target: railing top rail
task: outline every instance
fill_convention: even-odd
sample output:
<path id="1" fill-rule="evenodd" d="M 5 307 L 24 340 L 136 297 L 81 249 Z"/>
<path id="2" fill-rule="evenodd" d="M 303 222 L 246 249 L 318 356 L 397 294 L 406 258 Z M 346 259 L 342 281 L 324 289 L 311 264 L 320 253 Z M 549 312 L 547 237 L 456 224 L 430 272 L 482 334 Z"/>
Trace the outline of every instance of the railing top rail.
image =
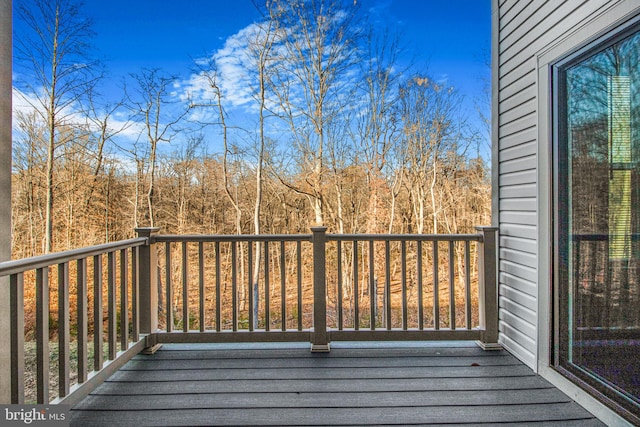
<path id="1" fill-rule="evenodd" d="M 141 237 L 87 247 L 43 255 L 17 260 L 13 260 L 0 263 L 0 277 L 6 276 L 45 267 L 72 261 L 106 253 L 139 246 L 147 244 L 147 238 Z"/>
<path id="2" fill-rule="evenodd" d="M 482 241 L 483 237 L 482 234 L 328 234 L 326 239 L 336 241 L 444 241 Z"/>
<path id="3" fill-rule="evenodd" d="M 312 241 L 312 234 L 287 234 L 265 235 L 253 235 L 249 234 L 239 235 L 162 235 L 158 234 L 151 237 L 153 243 L 162 242 L 230 242 L 263 241 Z M 483 234 L 327 234 L 327 239 L 335 241 L 431 241 L 483 241 Z"/>
<path id="4" fill-rule="evenodd" d="M 312 234 L 290 234 L 268 235 L 255 235 L 245 234 L 243 235 L 152 235 L 152 242 L 202 242 L 206 243 L 215 242 L 244 242 L 249 241 L 253 242 L 258 241 L 312 241 Z"/>

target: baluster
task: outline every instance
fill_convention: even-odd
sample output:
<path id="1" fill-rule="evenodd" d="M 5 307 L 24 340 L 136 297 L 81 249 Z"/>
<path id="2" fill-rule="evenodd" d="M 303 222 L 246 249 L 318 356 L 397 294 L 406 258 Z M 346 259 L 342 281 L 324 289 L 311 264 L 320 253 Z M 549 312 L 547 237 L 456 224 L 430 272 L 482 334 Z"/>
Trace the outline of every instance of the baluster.
<path id="1" fill-rule="evenodd" d="M 10 320 L 11 330 L 11 404 L 24 404 L 24 371 L 25 367 L 24 346 L 24 278 L 23 273 L 10 275 L 10 296 L 11 318 Z"/>
<path id="2" fill-rule="evenodd" d="M 449 240 L 449 295 L 450 317 L 450 329 L 455 331 L 456 327 L 456 311 L 455 288 L 455 267 L 454 258 L 455 254 L 454 249 L 454 242 Z"/>
<path id="3" fill-rule="evenodd" d="M 171 247 L 171 243 L 167 241 L 165 245 L 166 273 L 166 304 L 165 302 L 166 310 L 166 328 L 167 332 L 172 332 L 174 325 L 173 300 L 172 272 Z"/>
<path id="4" fill-rule="evenodd" d="M 270 325 L 271 321 L 270 316 L 270 285 L 269 262 L 269 242 L 265 240 L 264 245 L 264 270 L 265 302 L 265 331 L 270 331 Z"/>
<path id="5" fill-rule="evenodd" d="M 231 261 L 232 275 L 232 329 L 235 333 L 238 329 L 238 312 L 237 289 L 237 242 L 233 241 L 235 242 L 231 242 L 232 262 Z"/>
<path id="6" fill-rule="evenodd" d="M 58 345 L 59 349 L 58 360 L 58 373 L 59 377 L 58 382 L 58 389 L 59 397 L 63 397 L 68 395 L 70 387 L 70 357 L 69 346 L 70 336 L 69 307 L 69 268 L 68 263 L 58 264 Z"/>
<path id="7" fill-rule="evenodd" d="M 387 239 L 385 242 L 385 302 L 384 300 L 385 308 L 385 315 L 386 329 L 391 331 L 392 327 L 392 315 L 391 292 L 391 283 L 390 272 L 391 268 L 390 263 L 390 243 Z"/>
<path id="8" fill-rule="evenodd" d="M 440 316 L 439 293 L 439 243 L 436 239 L 433 243 L 433 305 L 434 327 L 436 331 L 440 329 Z"/>
<path id="9" fill-rule="evenodd" d="M 297 313 L 298 331 L 302 331 L 303 327 L 303 316 L 302 318 L 303 310 L 302 285 L 302 254 L 301 256 L 302 248 L 302 242 L 297 240 L 296 250 L 297 249 L 297 299 L 298 308 Z"/>
<path id="10" fill-rule="evenodd" d="M 88 365 L 87 361 L 88 359 L 87 349 L 88 339 L 88 314 L 87 281 L 87 266 L 86 257 L 76 261 L 77 276 L 77 343 L 78 347 L 77 351 L 78 355 L 78 383 L 81 384 L 87 381 Z"/>
<path id="11" fill-rule="evenodd" d="M 418 287 L 417 291 L 418 307 L 418 327 L 420 331 L 424 330 L 424 320 L 423 297 L 423 264 L 422 241 L 418 239 L 417 244 L 417 253 L 416 257 L 417 267 L 417 273 Z"/>
<path id="12" fill-rule="evenodd" d="M 408 324 L 407 301 L 407 291 L 408 283 L 407 285 L 406 252 L 406 241 L 402 240 L 401 243 L 401 275 L 402 285 L 401 289 L 402 295 L 402 327 L 405 332 L 408 328 Z"/>
<path id="13" fill-rule="evenodd" d="M 128 319 L 129 313 L 128 304 L 128 256 L 126 248 L 120 251 L 120 339 L 121 351 L 125 351 L 128 347 L 129 341 L 129 326 Z"/>
<path id="14" fill-rule="evenodd" d="M 286 312 L 286 282 L 285 277 L 286 273 L 285 262 L 285 242 L 281 240 L 280 245 L 280 265 L 281 287 L 281 309 L 282 327 L 282 331 L 286 331 L 287 327 L 286 323 L 287 319 Z"/>
<path id="15" fill-rule="evenodd" d="M 371 330 L 376 330 L 377 304 L 377 291 L 375 283 L 374 254 L 374 241 L 370 239 L 369 244 L 369 273 L 370 313 L 371 318 L 370 321 L 370 326 Z"/>
<path id="16" fill-rule="evenodd" d="M 359 285 L 358 254 L 358 244 L 357 240 L 352 242 L 353 254 L 353 293 L 352 295 L 354 311 L 354 329 L 358 332 L 360 324 L 359 313 Z"/>
<path id="17" fill-rule="evenodd" d="M 337 312 L 338 329 L 343 330 L 344 319 L 343 318 L 343 291 L 344 293 L 343 284 L 342 257 L 342 241 L 337 239 L 337 278 L 338 282 L 337 295 Z"/>
<path id="18" fill-rule="evenodd" d="M 134 247 L 131 252 L 131 306 L 132 338 L 133 342 L 137 342 L 139 339 L 139 333 L 140 329 L 139 324 L 139 312 L 140 308 L 139 303 L 139 251 L 140 253 L 139 247 Z"/>
<path id="19" fill-rule="evenodd" d="M 204 332 L 206 323 L 205 318 L 205 291 L 204 268 L 204 243 L 199 241 L 198 250 L 198 259 L 199 291 L 199 327 L 200 332 Z"/>
<path id="20" fill-rule="evenodd" d="M 465 240 L 465 307 L 466 327 L 467 331 L 472 329 L 472 312 L 471 289 L 470 254 L 470 242 Z"/>
<path id="21" fill-rule="evenodd" d="M 97 255 L 93 257 L 93 270 L 94 275 L 93 279 L 94 291 L 94 336 L 94 370 L 97 371 L 102 369 L 104 361 L 103 348 L 103 315 L 102 292 L 103 281 L 102 276 L 103 267 L 102 266 L 102 255 Z"/>
<path id="22" fill-rule="evenodd" d="M 221 259 L 220 252 L 220 242 L 216 240 L 215 245 L 215 259 L 216 267 L 215 265 L 216 273 L 215 271 L 216 277 L 216 331 L 219 332 L 221 331 L 221 267 L 220 263 Z"/>
<path id="23" fill-rule="evenodd" d="M 248 254 L 247 259 L 248 295 L 248 318 L 249 323 L 248 328 L 250 332 L 254 331 L 254 324 L 257 324 L 256 319 L 258 312 L 257 310 L 254 312 L 256 305 L 255 305 L 258 298 L 257 291 L 254 299 L 254 292 L 253 273 L 252 275 L 253 267 L 253 242 L 248 241 L 247 246 L 247 250 Z M 257 284 L 256 287 L 257 290 Z"/>
<path id="24" fill-rule="evenodd" d="M 36 269 L 36 334 L 37 356 L 37 404 L 49 404 L 49 292 L 48 267 Z"/>
<path id="25" fill-rule="evenodd" d="M 189 304 L 188 287 L 188 255 L 187 242 L 183 241 L 181 247 L 182 245 L 182 266 L 181 270 L 182 274 L 182 316 L 183 332 L 188 332 L 190 327 L 189 316 L 189 309 L 188 302 Z"/>
<path id="26" fill-rule="evenodd" d="M 115 287 L 116 275 L 116 261 L 114 252 L 108 252 L 108 270 L 107 272 L 108 278 L 108 354 L 109 360 L 115 360 L 117 349 L 117 337 L 116 298 L 116 291 Z"/>

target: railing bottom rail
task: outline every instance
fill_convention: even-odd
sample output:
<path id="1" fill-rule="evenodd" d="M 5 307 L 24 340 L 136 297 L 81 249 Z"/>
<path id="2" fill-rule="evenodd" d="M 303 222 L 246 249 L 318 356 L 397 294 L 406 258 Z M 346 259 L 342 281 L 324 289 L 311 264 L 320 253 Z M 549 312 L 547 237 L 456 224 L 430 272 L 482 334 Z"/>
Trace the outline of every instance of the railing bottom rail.
<path id="1" fill-rule="evenodd" d="M 266 332 L 263 330 L 256 330 L 254 331 L 202 332 L 160 332 L 152 335 L 151 341 L 158 344 L 179 343 L 237 343 L 260 342 L 310 342 L 312 333 L 308 331 L 278 331 Z"/>
<path id="2" fill-rule="evenodd" d="M 449 330 L 445 329 L 433 330 L 406 330 L 402 329 L 382 330 L 364 330 L 344 329 L 342 330 L 332 330 L 328 332 L 331 341 L 454 341 L 463 340 L 468 341 L 481 340 L 483 330 Z"/>
<path id="3" fill-rule="evenodd" d="M 196 331 L 184 332 L 160 332 L 150 335 L 147 340 L 147 345 L 186 343 L 237 343 L 260 342 L 309 342 L 313 344 L 313 337 L 314 331 L 275 331 L 256 330 L 248 331 L 200 332 Z M 327 345 L 334 341 L 476 341 L 480 342 L 485 331 L 480 329 L 464 330 L 455 330 L 443 329 L 435 330 L 401 329 L 383 330 L 327 329 L 326 334 Z"/>

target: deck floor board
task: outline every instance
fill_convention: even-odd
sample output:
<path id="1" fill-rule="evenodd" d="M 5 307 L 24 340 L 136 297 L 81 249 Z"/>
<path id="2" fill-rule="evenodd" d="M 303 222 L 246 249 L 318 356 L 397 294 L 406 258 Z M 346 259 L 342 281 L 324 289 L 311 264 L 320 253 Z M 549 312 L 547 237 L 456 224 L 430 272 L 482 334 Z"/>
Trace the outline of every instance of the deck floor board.
<path id="1" fill-rule="evenodd" d="M 329 354 L 310 354 L 308 347 L 263 344 L 240 347 L 214 345 L 165 345 L 153 356 L 138 355 L 72 409 L 72 426 L 148 425 L 327 425 L 336 426 L 359 425 L 484 425 L 494 424 L 603 426 L 593 416 L 505 351 L 487 352 L 471 346 L 436 346 L 417 343 L 396 347 L 368 343 L 336 344 Z"/>

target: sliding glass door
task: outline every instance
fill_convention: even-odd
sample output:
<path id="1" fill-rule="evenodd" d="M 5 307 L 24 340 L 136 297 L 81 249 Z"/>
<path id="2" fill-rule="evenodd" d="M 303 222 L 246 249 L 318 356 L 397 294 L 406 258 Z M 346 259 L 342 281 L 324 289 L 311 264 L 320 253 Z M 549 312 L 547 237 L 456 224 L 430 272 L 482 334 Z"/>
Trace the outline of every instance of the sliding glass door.
<path id="1" fill-rule="evenodd" d="M 640 273 L 640 30 L 637 25 L 604 41 L 586 48 L 554 67 L 554 160 L 554 211 L 554 284 L 556 297 L 555 316 L 555 363 L 559 369 L 603 398 L 634 414 L 640 414 Z"/>

